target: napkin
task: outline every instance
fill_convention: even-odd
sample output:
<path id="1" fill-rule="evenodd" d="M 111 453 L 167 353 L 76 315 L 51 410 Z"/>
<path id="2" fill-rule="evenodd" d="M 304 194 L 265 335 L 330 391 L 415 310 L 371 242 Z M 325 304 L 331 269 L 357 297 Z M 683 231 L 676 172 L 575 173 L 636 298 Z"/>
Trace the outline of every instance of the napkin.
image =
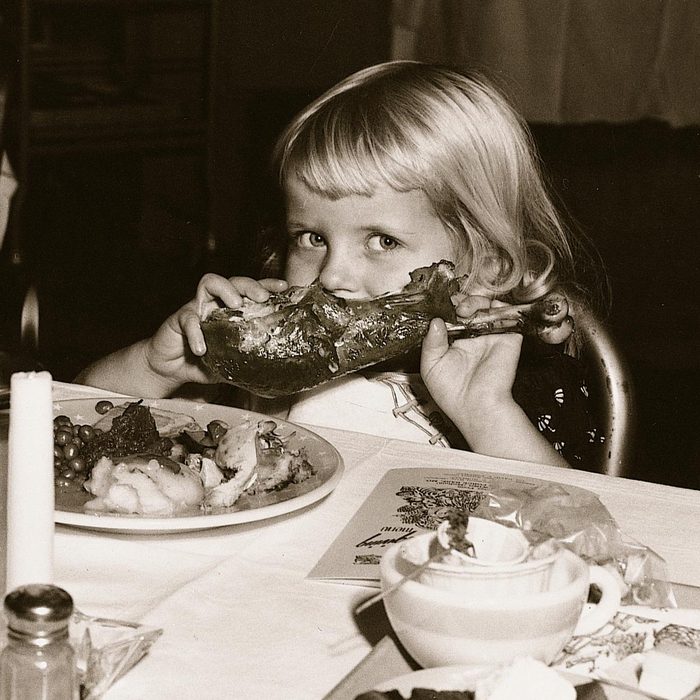
<path id="1" fill-rule="evenodd" d="M 6 591 L 31 583 L 53 583 L 54 492 L 52 382 L 51 374 L 44 372 L 19 372 L 11 375 L 11 402 L 8 443 L 7 494 Z"/>

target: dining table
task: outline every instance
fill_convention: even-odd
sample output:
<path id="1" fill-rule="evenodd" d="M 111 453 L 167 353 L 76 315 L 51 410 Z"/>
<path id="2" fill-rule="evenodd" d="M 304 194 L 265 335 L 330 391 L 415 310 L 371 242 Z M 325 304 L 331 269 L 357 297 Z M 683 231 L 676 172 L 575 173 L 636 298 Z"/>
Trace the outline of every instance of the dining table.
<path id="1" fill-rule="evenodd" d="M 473 470 L 530 477 L 583 488 L 595 493 L 627 536 L 647 546 L 664 559 L 679 608 L 700 608 L 700 494 L 693 490 L 577 470 L 483 456 L 479 454 L 316 426 L 305 426 L 332 444 L 343 459 L 343 473 L 334 489 L 323 498 L 300 509 L 265 519 L 197 530 L 153 533 L 103 531 L 57 523 L 54 546 L 55 583 L 70 592 L 78 608 L 87 614 L 132 621 L 163 630 L 145 657 L 107 690 L 107 700 L 226 698 L 304 700 L 331 697 L 341 700 L 342 680 L 360 666 L 392 629 L 380 603 L 358 616 L 355 607 L 378 590 L 366 585 L 312 579 L 307 576 L 389 469 L 406 468 Z M 108 394 L 100 389 L 54 381 L 53 400 L 57 405 L 70 399 L 100 399 Z"/>

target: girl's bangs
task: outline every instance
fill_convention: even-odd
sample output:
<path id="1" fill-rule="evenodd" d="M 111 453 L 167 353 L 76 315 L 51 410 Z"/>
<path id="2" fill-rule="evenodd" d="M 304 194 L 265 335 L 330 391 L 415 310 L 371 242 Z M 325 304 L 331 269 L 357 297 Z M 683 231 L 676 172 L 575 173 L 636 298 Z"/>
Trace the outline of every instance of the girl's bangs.
<path id="1" fill-rule="evenodd" d="M 347 129 L 342 132 L 336 128 L 333 133 L 325 133 L 319 138 L 313 131 L 300 134 L 282 164 L 281 175 L 283 181 L 292 175 L 297 177 L 308 187 L 314 191 L 334 199 L 352 195 L 370 196 L 379 185 L 387 185 L 400 192 L 422 188 L 427 179 L 413 159 L 401 150 L 395 142 L 382 142 L 371 134 L 359 129 Z"/>

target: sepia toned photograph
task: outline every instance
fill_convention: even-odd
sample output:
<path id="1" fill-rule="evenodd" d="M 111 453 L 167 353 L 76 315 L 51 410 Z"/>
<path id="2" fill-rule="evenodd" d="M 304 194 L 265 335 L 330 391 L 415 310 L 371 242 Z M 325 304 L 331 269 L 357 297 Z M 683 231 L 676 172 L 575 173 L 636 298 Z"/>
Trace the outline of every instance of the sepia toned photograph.
<path id="1" fill-rule="evenodd" d="M 268 700 L 611 700 L 700 698 L 700 41 L 700 0 L 4 0 L 0 6 L 0 564 L 5 624 L 0 632 L 0 698 L 11 700 L 238 698 Z"/>

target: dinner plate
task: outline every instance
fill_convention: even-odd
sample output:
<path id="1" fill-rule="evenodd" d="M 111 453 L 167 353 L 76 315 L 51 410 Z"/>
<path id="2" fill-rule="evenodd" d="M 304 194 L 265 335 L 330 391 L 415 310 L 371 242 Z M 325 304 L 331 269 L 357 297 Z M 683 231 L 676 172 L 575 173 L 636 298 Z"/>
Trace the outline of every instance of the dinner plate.
<path id="1" fill-rule="evenodd" d="M 246 419 L 259 420 L 274 420 L 277 424 L 277 432 L 284 437 L 290 436 L 289 444 L 292 449 L 304 448 L 309 462 L 316 468 L 316 475 L 299 484 L 291 484 L 278 491 L 257 495 L 243 494 L 233 506 L 209 511 L 188 511 L 172 516 L 144 516 L 133 514 L 86 512 L 82 506 L 93 497 L 86 492 L 56 490 L 55 521 L 60 524 L 97 530 L 153 534 L 207 529 L 251 522 L 286 514 L 315 503 L 330 493 L 338 483 L 344 470 L 342 458 L 336 449 L 322 437 L 301 426 L 257 413 L 229 407 L 176 399 L 145 399 L 141 402 L 147 406 L 189 416 L 204 429 L 211 420 L 222 420 L 232 426 Z M 54 415 L 67 415 L 76 424 L 95 424 L 103 417 L 95 409 L 98 401 L 109 400 L 116 406 L 139 400 L 122 397 L 75 399 L 54 402 Z"/>
<path id="2" fill-rule="evenodd" d="M 383 682 L 373 689 L 380 692 L 388 692 L 395 689 L 405 698 L 409 698 L 413 690 L 419 688 L 441 691 L 474 691 L 477 681 L 490 675 L 494 670 L 494 666 L 482 665 L 484 666 L 447 666 L 422 669 L 398 676 Z"/>
<path id="3" fill-rule="evenodd" d="M 396 690 L 406 699 L 410 698 L 412 691 L 419 688 L 440 691 L 475 691 L 477 682 L 491 675 L 499 667 L 486 665 L 457 665 L 428 668 L 422 669 L 397 676 L 382 682 L 373 689 L 383 693 Z M 591 679 L 560 671 L 560 675 L 570 682 L 575 687 L 589 683 Z"/>

